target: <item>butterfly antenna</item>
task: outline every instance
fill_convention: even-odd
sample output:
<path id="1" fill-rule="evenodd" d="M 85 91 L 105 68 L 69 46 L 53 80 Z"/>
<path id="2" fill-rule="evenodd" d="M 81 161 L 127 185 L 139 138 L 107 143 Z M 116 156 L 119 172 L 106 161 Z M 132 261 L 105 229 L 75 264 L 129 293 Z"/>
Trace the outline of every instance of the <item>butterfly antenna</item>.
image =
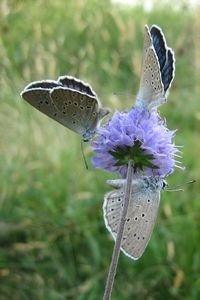
<path id="1" fill-rule="evenodd" d="M 84 163 L 87 170 L 89 169 L 88 166 L 88 162 L 87 164 L 86 158 L 84 152 L 83 144 L 83 140 L 81 140 L 81 151 Z"/>
<path id="2" fill-rule="evenodd" d="M 196 182 L 196 180 L 191 180 L 187 182 L 186 182 L 175 187 L 166 188 L 165 190 L 171 192 L 177 191 L 175 192 L 179 191 L 183 191 L 185 190 L 181 188 L 179 188 L 188 184 L 191 184 Z"/>

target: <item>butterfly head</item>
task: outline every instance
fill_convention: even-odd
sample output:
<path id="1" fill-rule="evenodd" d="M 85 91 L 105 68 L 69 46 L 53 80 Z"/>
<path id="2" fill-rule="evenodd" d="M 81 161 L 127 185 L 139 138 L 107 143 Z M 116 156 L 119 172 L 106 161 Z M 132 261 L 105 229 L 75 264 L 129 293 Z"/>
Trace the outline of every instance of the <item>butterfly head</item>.
<path id="1" fill-rule="evenodd" d="M 83 143 L 84 142 L 88 142 L 93 138 L 96 133 L 96 130 L 87 130 L 82 136 Z"/>

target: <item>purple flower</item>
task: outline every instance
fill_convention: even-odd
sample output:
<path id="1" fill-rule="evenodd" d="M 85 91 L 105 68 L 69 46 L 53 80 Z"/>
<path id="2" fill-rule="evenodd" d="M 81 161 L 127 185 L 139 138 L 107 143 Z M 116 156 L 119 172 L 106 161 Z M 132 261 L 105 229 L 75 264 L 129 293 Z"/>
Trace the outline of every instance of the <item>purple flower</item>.
<path id="1" fill-rule="evenodd" d="M 166 176 L 173 172 L 176 162 L 175 157 L 177 154 L 178 150 L 173 141 L 175 131 L 168 130 L 164 121 L 160 117 L 157 111 L 149 111 L 145 109 L 136 107 L 127 112 L 115 112 L 111 120 L 105 126 L 98 129 L 98 136 L 96 140 L 91 143 L 91 145 L 95 153 L 92 162 L 95 167 L 102 168 L 111 172 L 119 172 L 124 179 L 126 177 L 128 160 L 133 160 L 134 170 L 136 176 L 144 175 L 149 176 Z"/>

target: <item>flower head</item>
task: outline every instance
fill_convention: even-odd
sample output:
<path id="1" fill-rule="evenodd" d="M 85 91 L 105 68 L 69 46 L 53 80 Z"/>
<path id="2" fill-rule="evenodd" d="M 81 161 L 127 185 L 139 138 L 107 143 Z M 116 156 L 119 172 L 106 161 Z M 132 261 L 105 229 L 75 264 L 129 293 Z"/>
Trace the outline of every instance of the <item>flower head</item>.
<path id="1" fill-rule="evenodd" d="M 135 175 L 157 176 L 166 176 L 172 173 L 176 164 L 175 155 L 178 150 L 177 149 L 173 142 L 175 131 L 168 130 L 164 121 L 160 117 L 157 111 L 149 111 L 143 108 L 135 107 L 127 112 L 115 112 L 111 120 L 107 123 L 105 127 L 100 127 L 98 131 L 98 136 L 96 140 L 92 142 L 92 147 L 95 153 L 92 161 L 95 167 L 102 168 L 111 172 L 119 172 L 122 177 L 126 177 L 128 161 L 131 159 L 133 162 Z"/>

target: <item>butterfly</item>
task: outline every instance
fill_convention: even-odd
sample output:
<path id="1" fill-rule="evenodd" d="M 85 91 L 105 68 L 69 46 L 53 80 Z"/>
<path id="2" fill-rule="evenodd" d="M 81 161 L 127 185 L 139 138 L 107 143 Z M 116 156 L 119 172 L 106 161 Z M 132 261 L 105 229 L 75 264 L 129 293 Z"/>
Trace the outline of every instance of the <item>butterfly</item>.
<path id="1" fill-rule="evenodd" d="M 72 76 L 60 76 L 57 81 L 49 80 L 36 81 L 27 85 L 21 93 L 22 98 L 41 112 L 73 131 L 81 135 L 83 141 L 89 141 L 94 136 L 101 121 L 110 111 L 109 109 L 101 106 L 101 103 L 96 94 L 88 84 Z"/>
<path id="2" fill-rule="evenodd" d="M 149 241 L 154 227 L 160 200 L 160 192 L 165 188 L 167 184 L 165 180 L 159 176 L 151 177 L 143 177 L 132 180 L 131 191 L 131 195 L 128 208 L 121 245 L 121 250 L 129 257 L 136 260 L 142 256 Z M 112 187 L 116 189 L 105 194 L 103 208 L 104 220 L 106 227 L 116 241 L 119 226 L 121 219 L 121 214 L 123 207 L 124 190 L 126 179 L 118 179 L 114 180 L 108 180 L 107 183 Z"/>
<path id="3" fill-rule="evenodd" d="M 167 96 L 173 80 L 175 75 L 175 59 L 174 52 L 167 45 L 165 37 L 162 31 L 158 26 L 154 25 L 150 29 L 146 24 L 145 31 L 144 42 L 142 60 L 141 79 L 138 93 L 136 97 L 136 106 L 138 106 L 149 109 L 157 107 L 166 101 Z"/>

